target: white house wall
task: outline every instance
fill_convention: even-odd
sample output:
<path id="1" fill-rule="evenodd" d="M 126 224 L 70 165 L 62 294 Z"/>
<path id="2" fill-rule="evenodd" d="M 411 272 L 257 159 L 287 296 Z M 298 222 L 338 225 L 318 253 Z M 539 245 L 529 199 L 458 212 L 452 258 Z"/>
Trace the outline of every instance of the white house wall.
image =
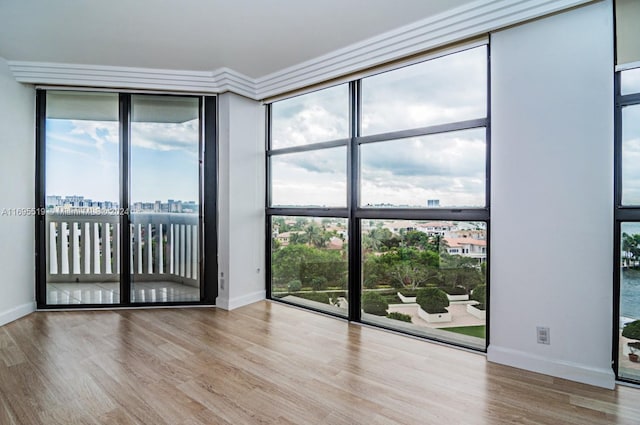
<path id="1" fill-rule="evenodd" d="M 232 309 L 265 298 L 265 276 L 264 272 L 265 244 L 264 224 L 265 180 L 265 155 L 264 108 L 259 102 L 231 93 L 226 93 L 219 96 L 219 259 L 219 293 L 216 305 L 226 309 Z"/>
<path id="2" fill-rule="evenodd" d="M 603 1 L 491 34 L 491 112 L 492 134 L 491 182 L 490 333 L 489 360 L 551 375 L 611 388 L 615 385 L 611 364 L 613 281 L 613 17 L 611 1 Z M 536 343 L 536 326 L 550 327 L 550 346 Z"/>
<path id="3" fill-rule="evenodd" d="M 0 244 L 2 248 L 0 252 L 0 326 L 33 311 L 35 307 L 35 263 L 34 259 L 35 235 L 35 222 L 33 217 L 18 216 L 10 209 L 21 208 L 32 208 L 34 204 L 35 166 L 35 92 L 32 87 L 16 82 L 10 71 L 6 61 L 0 57 L 0 183 Z"/>

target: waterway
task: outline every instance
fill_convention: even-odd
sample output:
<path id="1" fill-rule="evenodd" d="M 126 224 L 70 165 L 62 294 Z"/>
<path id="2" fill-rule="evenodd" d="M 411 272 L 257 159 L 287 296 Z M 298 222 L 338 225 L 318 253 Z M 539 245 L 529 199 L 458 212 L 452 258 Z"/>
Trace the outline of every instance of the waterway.
<path id="1" fill-rule="evenodd" d="M 640 319 L 640 270 L 634 270 L 632 271 L 623 271 L 622 274 L 620 293 L 620 317 L 628 319 Z"/>
<path id="2" fill-rule="evenodd" d="M 620 312 L 621 324 L 633 320 L 640 319 L 640 270 L 623 270 L 621 274 L 620 291 Z M 624 222 L 621 227 L 621 233 L 626 233 L 631 235 L 640 233 L 640 223 L 636 222 Z"/>

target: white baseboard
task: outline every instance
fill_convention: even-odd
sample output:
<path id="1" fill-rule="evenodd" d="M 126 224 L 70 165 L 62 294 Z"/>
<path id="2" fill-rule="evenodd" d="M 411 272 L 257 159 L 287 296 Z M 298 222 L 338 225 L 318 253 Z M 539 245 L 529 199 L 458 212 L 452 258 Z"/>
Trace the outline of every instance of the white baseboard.
<path id="1" fill-rule="evenodd" d="M 487 352 L 487 359 L 492 362 L 569 380 L 610 389 L 615 389 L 615 375 L 612 369 L 600 368 L 596 368 L 577 363 L 548 358 L 513 349 L 489 345 Z"/>
<path id="2" fill-rule="evenodd" d="M 225 297 L 218 297 L 216 300 L 216 307 L 226 310 L 231 310 L 263 300 L 266 298 L 266 290 L 262 290 L 251 293 L 242 296 L 229 298 Z"/>
<path id="3" fill-rule="evenodd" d="M 32 313 L 36 310 L 36 302 L 30 302 L 13 308 L 0 313 L 0 326 L 2 326 Z"/>

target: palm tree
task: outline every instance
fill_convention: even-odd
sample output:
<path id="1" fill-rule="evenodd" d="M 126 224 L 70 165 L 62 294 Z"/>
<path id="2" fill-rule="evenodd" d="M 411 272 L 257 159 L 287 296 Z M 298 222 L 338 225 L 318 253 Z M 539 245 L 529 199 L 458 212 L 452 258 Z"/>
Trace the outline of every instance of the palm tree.
<path id="1" fill-rule="evenodd" d="M 630 235 L 626 233 L 623 233 L 622 238 L 622 249 L 627 260 L 628 267 L 632 267 L 637 265 L 638 258 L 640 258 L 640 234 L 636 234 Z"/>
<path id="2" fill-rule="evenodd" d="M 381 227 L 376 227 L 378 228 L 373 229 L 368 233 L 372 241 L 373 250 L 378 251 L 386 244 L 383 244 L 394 236 L 389 229 Z"/>
<path id="3" fill-rule="evenodd" d="M 319 247 L 325 246 L 329 239 L 324 237 L 323 233 L 325 233 L 322 228 L 318 225 L 313 222 L 305 227 L 304 231 L 307 239 L 307 243 L 314 246 Z"/>
<path id="4" fill-rule="evenodd" d="M 628 234 L 623 232 L 622 237 L 622 254 L 625 259 L 625 260 L 622 265 L 629 265 L 630 260 L 631 256 L 631 250 L 633 242 L 632 237 Z"/>
<path id="5" fill-rule="evenodd" d="M 290 235 L 289 240 L 290 244 L 303 244 L 307 243 L 307 239 L 305 234 L 301 232 L 291 232 Z"/>

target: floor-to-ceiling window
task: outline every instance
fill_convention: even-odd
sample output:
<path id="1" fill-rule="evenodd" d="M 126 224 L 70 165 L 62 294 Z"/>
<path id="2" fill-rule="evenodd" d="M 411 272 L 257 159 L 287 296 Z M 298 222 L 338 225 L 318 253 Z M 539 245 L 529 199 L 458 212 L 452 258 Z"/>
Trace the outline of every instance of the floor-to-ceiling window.
<path id="1" fill-rule="evenodd" d="M 270 235 L 268 291 L 273 298 L 388 328 L 479 349 L 486 348 L 487 274 L 489 212 L 488 46 L 480 45 L 366 76 L 349 82 L 269 104 L 268 183 L 267 217 Z"/>
<path id="2" fill-rule="evenodd" d="M 350 141 L 350 103 L 351 91 L 349 83 L 276 102 L 270 106 L 270 148 L 268 152 L 269 164 L 269 224 L 271 233 L 269 290 L 271 297 L 347 317 L 348 293 L 348 270 L 347 251 L 349 242 L 348 203 L 348 153 Z"/>
<path id="3" fill-rule="evenodd" d="M 215 180 L 215 97 L 160 95 L 75 91 L 39 91 L 38 95 L 38 149 L 37 208 L 38 263 L 37 302 L 41 306 L 86 305 L 121 305 L 214 302 L 216 289 L 215 284 L 206 284 L 205 275 L 216 275 L 215 245 L 205 246 L 204 232 L 215 232 L 215 186 L 207 186 L 207 191 L 202 190 L 205 179 Z"/>
<path id="4" fill-rule="evenodd" d="M 615 210 L 617 274 L 615 285 L 617 297 L 615 309 L 617 311 L 614 324 L 614 359 L 619 379 L 640 382 L 640 68 L 620 71 L 616 76 L 616 206 Z"/>

